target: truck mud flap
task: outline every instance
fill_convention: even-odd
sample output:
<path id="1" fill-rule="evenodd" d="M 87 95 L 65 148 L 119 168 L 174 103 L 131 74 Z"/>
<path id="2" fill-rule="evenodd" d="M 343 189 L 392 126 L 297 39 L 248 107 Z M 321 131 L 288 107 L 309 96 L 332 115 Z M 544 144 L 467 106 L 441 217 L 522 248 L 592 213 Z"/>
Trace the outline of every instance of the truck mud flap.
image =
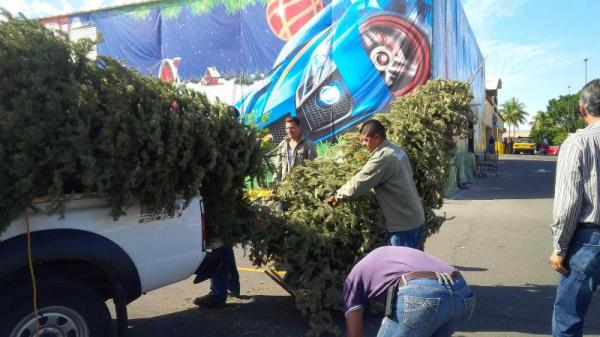
<path id="1" fill-rule="evenodd" d="M 218 268 L 221 262 L 219 254 L 214 254 L 208 251 L 203 261 L 195 273 L 196 277 L 193 282 L 196 284 L 204 281 L 212 277 Z"/>

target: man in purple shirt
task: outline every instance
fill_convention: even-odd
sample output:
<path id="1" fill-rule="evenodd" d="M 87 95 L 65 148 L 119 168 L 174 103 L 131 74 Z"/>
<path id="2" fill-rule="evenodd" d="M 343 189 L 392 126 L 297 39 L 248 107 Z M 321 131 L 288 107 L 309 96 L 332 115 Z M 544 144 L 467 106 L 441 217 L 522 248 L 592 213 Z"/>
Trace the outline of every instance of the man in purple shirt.
<path id="1" fill-rule="evenodd" d="M 407 247 L 388 246 L 375 249 L 355 265 L 344 283 L 343 295 L 348 337 L 363 337 L 363 305 L 369 298 L 387 303 L 386 314 L 377 337 L 403 336 L 419 337 L 432 336 L 450 336 L 460 324 L 469 320 L 474 310 L 475 296 L 458 271 L 452 266 L 421 251 Z"/>

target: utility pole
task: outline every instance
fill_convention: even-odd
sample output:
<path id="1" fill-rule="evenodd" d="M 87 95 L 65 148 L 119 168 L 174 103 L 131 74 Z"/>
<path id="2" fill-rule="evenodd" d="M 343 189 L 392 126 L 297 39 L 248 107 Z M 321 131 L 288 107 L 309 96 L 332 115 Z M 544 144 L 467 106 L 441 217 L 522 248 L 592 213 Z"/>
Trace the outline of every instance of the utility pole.
<path id="1" fill-rule="evenodd" d="M 574 113 L 572 112 L 571 105 L 571 97 L 570 90 L 571 86 L 569 84 L 568 89 L 568 93 L 567 97 L 568 101 L 567 100 L 568 117 L 569 123 L 567 132 L 570 133 L 572 132 L 572 127 L 573 129 L 575 128 Z"/>
<path id="2" fill-rule="evenodd" d="M 585 71 L 585 78 L 584 87 L 587 83 L 587 66 L 588 58 L 586 58 L 584 59 Z"/>

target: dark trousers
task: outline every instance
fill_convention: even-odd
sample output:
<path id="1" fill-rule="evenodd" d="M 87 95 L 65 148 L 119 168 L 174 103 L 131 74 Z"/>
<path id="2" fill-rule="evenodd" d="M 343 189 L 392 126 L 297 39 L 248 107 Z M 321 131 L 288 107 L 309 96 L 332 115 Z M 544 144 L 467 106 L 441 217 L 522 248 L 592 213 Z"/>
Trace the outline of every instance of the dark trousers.
<path id="1" fill-rule="evenodd" d="M 228 292 L 236 296 L 240 296 L 240 290 L 239 275 L 237 269 L 233 248 L 229 247 L 230 248 L 217 248 L 213 250 L 213 254 L 217 255 L 220 261 L 217 269 L 211 278 L 210 295 L 222 300 L 227 300 Z"/>

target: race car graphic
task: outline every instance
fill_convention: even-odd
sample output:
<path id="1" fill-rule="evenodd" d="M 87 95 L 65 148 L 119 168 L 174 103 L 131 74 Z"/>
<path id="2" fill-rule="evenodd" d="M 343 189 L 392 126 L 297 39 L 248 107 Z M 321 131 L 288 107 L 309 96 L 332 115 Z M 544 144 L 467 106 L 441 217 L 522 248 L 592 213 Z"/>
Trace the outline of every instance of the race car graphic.
<path id="1" fill-rule="evenodd" d="M 288 116 L 297 116 L 303 122 L 305 131 L 315 142 L 328 139 L 376 113 L 383 110 L 394 97 L 404 95 L 425 82 L 430 77 L 430 51 L 427 36 L 418 27 L 413 18 L 406 18 L 406 6 L 398 6 L 399 1 L 356 1 L 334 0 L 306 24 L 282 49 L 272 70 L 261 83 L 256 86 L 236 104 L 244 119 L 260 127 L 269 127 L 275 142 L 285 138 L 284 119 Z"/>

